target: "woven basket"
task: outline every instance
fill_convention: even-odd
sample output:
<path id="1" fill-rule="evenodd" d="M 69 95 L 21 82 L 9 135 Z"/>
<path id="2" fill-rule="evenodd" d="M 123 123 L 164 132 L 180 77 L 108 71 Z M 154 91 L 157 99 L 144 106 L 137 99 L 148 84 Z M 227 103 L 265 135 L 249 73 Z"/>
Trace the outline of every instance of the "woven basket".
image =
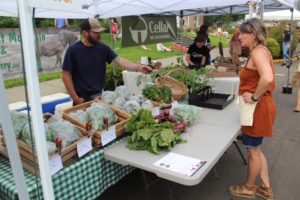
<path id="1" fill-rule="evenodd" d="M 178 69 L 174 69 L 167 72 L 166 75 L 169 75 L 173 73 L 174 72 L 179 72 L 185 74 L 188 72 L 187 69 L 181 68 L 176 68 Z"/>
<path id="2" fill-rule="evenodd" d="M 175 79 L 168 76 L 163 76 L 165 77 L 160 77 L 155 80 L 155 84 L 158 85 L 162 86 L 166 86 L 171 89 L 172 93 L 172 97 L 176 100 L 180 100 L 184 98 L 184 96 L 188 93 L 188 89 L 185 84 L 184 84 L 179 81 L 175 80 Z"/>

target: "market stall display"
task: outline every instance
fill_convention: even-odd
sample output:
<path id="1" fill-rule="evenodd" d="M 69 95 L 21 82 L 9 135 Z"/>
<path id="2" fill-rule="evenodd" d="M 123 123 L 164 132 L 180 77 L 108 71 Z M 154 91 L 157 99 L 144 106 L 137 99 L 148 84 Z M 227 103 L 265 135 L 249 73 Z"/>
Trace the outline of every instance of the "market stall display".
<path id="1" fill-rule="evenodd" d="M 130 113 L 138 110 L 143 108 L 146 109 L 152 109 L 152 108 L 157 105 L 155 103 L 150 101 L 142 95 L 140 94 L 136 95 L 132 94 L 126 86 L 122 85 L 116 88 L 115 91 L 104 91 L 101 96 L 101 100 L 108 104 L 110 104 L 113 106 L 125 111 L 126 112 Z"/>
<path id="2" fill-rule="evenodd" d="M 69 122 L 48 113 L 44 115 L 46 137 L 47 139 L 47 148 L 50 160 L 59 155 L 61 156 L 62 163 L 64 167 L 66 167 L 75 162 L 77 158 L 77 144 L 86 139 L 87 139 L 87 132 L 83 129 L 74 125 Z M 23 166 L 27 170 L 33 174 L 35 174 L 35 167 L 37 171 L 37 176 L 39 176 L 39 167 L 37 163 L 37 157 L 35 147 L 35 141 L 31 139 L 31 135 L 29 127 L 28 118 L 26 114 L 22 113 L 12 112 L 12 115 L 15 133 L 17 136 L 17 142 Z M 1 134 L 0 139 L 0 153 L 8 158 L 7 148 L 3 137 Z M 24 124 L 24 119 L 26 119 Z"/>
<path id="3" fill-rule="evenodd" d="M 87 102 L 73 107 L 65 110 L 64 109 L 63 118 L 80 127 L 87 130 L 92 135 L 93 139 L 93 143 L 95 147 L 102 147 L 102 142 L 101 135 L 110 128 L 114 126 L 115 128 L 115 133 L 116 137 L 121 136 L 124 132 L 124 124 L 127 122 L 131 115 L 128 113 L 115 107 L 105 103 L 99 100 L 92 100 L 94 101 Z M 74 112 L 87 112 L 87 121 L 81 121 L 80 119 L 72 117 L 74 114 Z"/>

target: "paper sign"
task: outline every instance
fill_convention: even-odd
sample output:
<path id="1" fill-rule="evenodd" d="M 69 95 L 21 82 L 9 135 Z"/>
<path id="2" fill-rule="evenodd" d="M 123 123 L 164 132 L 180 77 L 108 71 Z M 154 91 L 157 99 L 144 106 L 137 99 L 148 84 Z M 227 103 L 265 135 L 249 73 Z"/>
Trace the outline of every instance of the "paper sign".
<path id="1" fill-rule="evenodd" d="M 90 151 L 92 150 L 92 141 L 90 136 L 89 138 L 88 138 L 84 140 L 83 140 L 77 144 L 77 153 L 79 158 L 86 154 Z"/>
<path id="2" fill-rule="evenodd" d="M 201 161 L 201 160 L 182 155 L 171 152 L 153 164 L 157 166 L 168 170 L 169 170 L 186 175 L 187 176 L 191 176 L 203 166 L 206 162 L 207 161 Z"/>
<path id="3" fill-rule="evenodd" d="M 61 157 L 62 156 L 58 155 L 56 156 L 51 160 L 49 162 L 50 172 L 51 176 L 52 176 L 62 169 L 63 169 L 63 167 Z"/>
<path id="4" fill-rule="evenodd" d="M 115 139 L 116 139 L 116 131 L 115 126 L 110 127 L 107 131 L 104 131 L 101 135 L 101 140 L 102 146 L 104 146 L 109 143 Z"/>
<path id="5" fill-rule="evenodd" d="M 153 118 L 154 117 L 160 114 L 160 110 L 159 107 L 154 107 L 151 111 L 152 113 Z"/>

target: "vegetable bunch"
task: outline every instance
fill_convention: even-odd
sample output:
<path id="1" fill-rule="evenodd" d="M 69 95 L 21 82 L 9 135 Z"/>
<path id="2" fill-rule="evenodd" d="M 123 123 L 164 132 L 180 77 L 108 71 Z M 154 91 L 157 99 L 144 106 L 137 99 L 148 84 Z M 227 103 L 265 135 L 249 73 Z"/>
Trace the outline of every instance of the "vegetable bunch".
<path id="1" fill-rule="evenodd" d="M 169 87 L 163 86 L 161 86 L 149 85 L 145 87 L 142 92 L 143 96 L 153 101 L 156 101 L 161 102 L 161 101 L 165 103 L 170 103 L 172 98 L 172 92 Z"/>
<path id="2" fill-rule="evenodd" d="M 177 134 L 172 130 L 173 126 L 171 122 L 167 121 L 161 122 L 152 117 L 152 113 L 147 110 L 142 109 L 137 112 L 133 113 L 133 117 L 125 124 L 125 130 L 128 132 L 132 132 L 132 135 L 128 139 L 128 143 L 127 147 L 132 150 L 147 150 L 155 154 L 159 154 L 161 149 L 166 149 L 170 150 L 174 145 L 178 143 L 182 143 L 187 142 L 181 138 L 179 134 Z"/>

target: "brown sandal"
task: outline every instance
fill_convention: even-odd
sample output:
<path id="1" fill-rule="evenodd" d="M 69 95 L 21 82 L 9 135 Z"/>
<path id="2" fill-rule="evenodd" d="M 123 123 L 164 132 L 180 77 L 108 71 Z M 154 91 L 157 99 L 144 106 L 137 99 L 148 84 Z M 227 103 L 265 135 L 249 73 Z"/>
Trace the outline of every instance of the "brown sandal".
<path id="1" fill-rule="evenodd" d="M 266 187 L 261 185 L 257 188 L 256 193 L 256 194 L 262 197 L 267 200 L 274 200 L 273 193 L 271 187 Z"/>
<path id="2" fill-rule="evenodd" d="M 241 197 L 250 198 L 255 198 L 256 194 L 256 187 L 254 186 L 251 187 L 246 185 L 238 185 L 234 186 L 230 186 L 229 190 L 232 195 Z M 245 190 L 250 191 L 251 191 L 251 194 L 245 193 Z"/>

